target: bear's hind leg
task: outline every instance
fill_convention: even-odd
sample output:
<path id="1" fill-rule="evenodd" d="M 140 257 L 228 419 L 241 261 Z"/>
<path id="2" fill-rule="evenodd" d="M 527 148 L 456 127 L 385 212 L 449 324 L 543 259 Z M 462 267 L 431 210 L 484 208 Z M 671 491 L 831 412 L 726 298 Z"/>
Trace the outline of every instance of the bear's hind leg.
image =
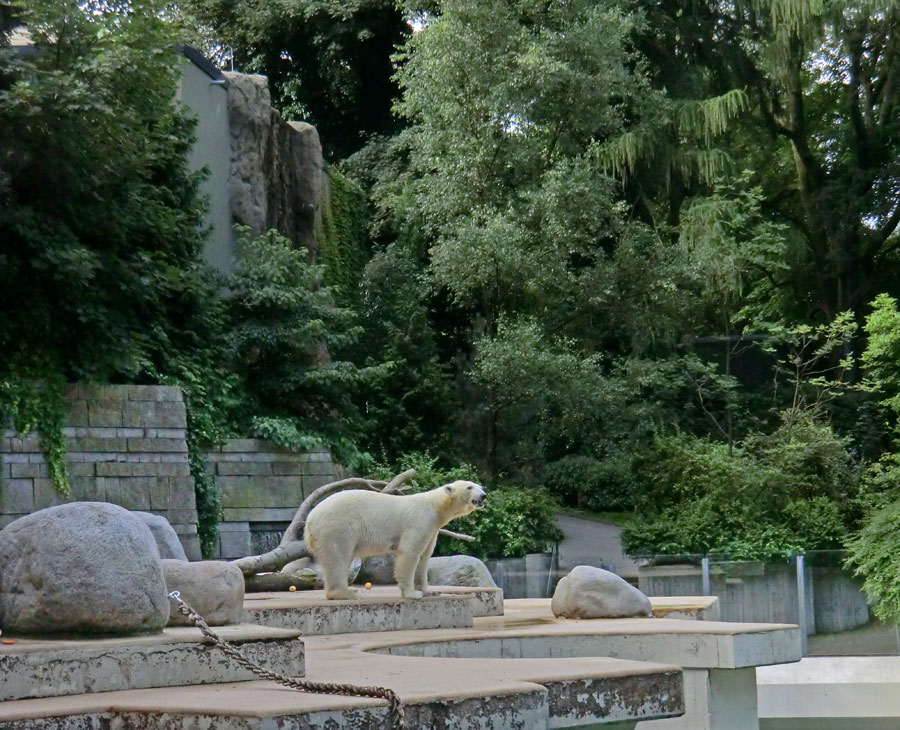
<path id="1" fill-rule="evenodd" d="M 331 553 L 331 554 L 317 558 L 322 570 L 326 598 L 332 600 L 353 599 L 357 597 L 357 592 L 348 586 L 349 571 L 351 560 L 347 556 Z"/>

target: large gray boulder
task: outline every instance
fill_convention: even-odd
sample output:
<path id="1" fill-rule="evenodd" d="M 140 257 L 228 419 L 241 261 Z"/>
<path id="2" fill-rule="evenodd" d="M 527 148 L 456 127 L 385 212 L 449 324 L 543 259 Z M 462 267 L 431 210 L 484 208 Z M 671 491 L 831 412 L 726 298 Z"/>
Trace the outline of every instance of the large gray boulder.
<path id="1" fill-rule="evenodd" d="M 188 561 L 184 548 L 171 524 L 164 517 L 143 511 L 131 511 L 134 515 L 138 516 L 149 528 L 156 542 L 161 558 Z"/>
<path id="2" fill-rule="evenodd" d="M 578 619 L 631 617 L 652 615 L 650 600 L 640 591 L 622 578 L 609 571 L 590 566 L 577 566 L 557 584 L 551 603 L 551 610 L 555 616 Z"/>
<path id="3" fill-rule="evenodd" d="M 311 558 L 305 557 L 291 562 L 287 564 L 281 569 L 281 573 L 294 576 L 307 577 L 313 575 L 315 576 L 314 588 L 320 590 L 324 588 L 324 580 L 321 566 Z M 348 578 L 348 583 L 352 585 L 359 575 L 362 562 L 359 558 L 355 558 L 351 561 Z"/>
<path id="4" fill-rule="evenodd" d="M 442 557 L 433 557 L 429 559 L 427 575 L 429 586 L 497 587 L 485 564 L 475 557 L 463 555 Z"/>
<path id="5" fill-rule="evenodd" d="M 358 578 L 363 582 L 367 581 L 375 585 L 392 585 L 397 584 L 394 575 L 394 558 L 393 553 L 366 557 L 362 562 Z"/>
<path id="6" fill-rule="evenodd" d="M 244 597 L 244 578 L 240 569 L 231 563 L 223 561 L 206 561 L 188 562 L 177 560 L 167 559 L 161 561 L 166 584 L 168 591 L 178 591 L 182 600 L 192 607 L 211 627 L 241 623 Z M 178 610 L 173 603 L 169 626 L 186 625 L 194 624 Z"/>
<path id="7" fill-rule="evenodd" d="M 0 625 L 5 633 L 35 635 L 68 633 L 129 635 L 158 632 L 165 626 L 169 616 L 169 603 L 157 545 L 149 529 L 141 519 L 122 507 L 108 503 L 77 502 L 44 509 L 16 520 L 0 531 Z"/>

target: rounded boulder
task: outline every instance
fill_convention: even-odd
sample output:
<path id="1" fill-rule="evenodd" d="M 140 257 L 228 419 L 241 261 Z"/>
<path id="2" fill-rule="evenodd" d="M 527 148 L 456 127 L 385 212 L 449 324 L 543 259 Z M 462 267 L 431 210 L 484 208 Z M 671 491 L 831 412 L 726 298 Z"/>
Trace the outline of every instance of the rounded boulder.
<path id="1" fill-rule="evenodd" d="M 211 626 L 241 624 L 245 587 L 244 578 L 240 569 L 231 563 L 223 561 L 208 561 L 188 562 L 171 559 L 164 559 L 162 565 L 166 584 L 169 591 L 178 591 L 182 600 L 192 607 Z M 194 625 L 191 621 L 178 610 L 177 606 L 173 604 L 169 622 L 169 626 Z"/>
<path id="2" fill-rule="evenodd" d="M 622 578 L 609 571 L 590 566 L 576 566 L 568 575 L 561 579 L 556 588 L 551 603 L 551 610 L 555 616 L 576 619 L 636 617 L 652 615 L 651 603 L 643 593 Z"/>
<path id="3" fill-rule="evenodd" d="M 443 557 L 433 557 L 428 560 L 427 576 L 429 585 L 436 586 L 489 587 L 495 588 L 496 584 L 485 564 L 477 558 L 464 555 L 456 555 Z"/>
<path id="4" fill-rule="evenodd" d="M 132 513 L 137 516 L 147 524 L 155 540 L 162 559 L 171 559 L 187 561 L 186 553 L 173 527 L 164 517 L 143 511 L 133 511 Z"/>
<path id="5" fill-rule="evenodd" d="M 38 635 L 67 633 L 129 635 L 159 632 L 165 625 L 169 615 L 169 603 L 157 545 L 147 525 L 126 509 L 109 503 L 81 502 L 61 505 L 38 511 L 14 521 L 0 532 L 0 626 L 6 633 Z"/>

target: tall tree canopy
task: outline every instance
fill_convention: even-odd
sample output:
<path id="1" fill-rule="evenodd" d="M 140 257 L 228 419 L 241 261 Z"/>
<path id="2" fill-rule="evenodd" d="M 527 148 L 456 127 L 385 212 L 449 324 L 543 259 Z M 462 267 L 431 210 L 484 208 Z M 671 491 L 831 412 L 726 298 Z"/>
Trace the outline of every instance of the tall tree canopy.
<path id="1" fill-rule="evenodd" d="M 897 226 L 900 221 L 900 117 L 897 104 L 900 91 L 900 10 L 895 3 L 818 2 L 814 0 L 779 0 L 683 3 L 678 1 L 658 3 L 648 10 L 648 26 L 641 46 L 650 61 L 648 68 L 656 86 L 676 98 L 743 90 L 750 106 L 726 147 L 737 168 L 750 167 L 764 190 L 766 210 L 797 232 L 789 274 L 769 270 L 774 287 L 786 290 L 787 316 L 829 321 L 846 309 L 860 310 L 880 289 L 893 287 L 897 271 Z"/>
<path id="2" fill-rule="evenodd" d="M 392 0 L 300 0 L 296 2 L 271 2 L 267 0 L 188 0 L 183 4 L 186 11 L 209 29 L 211 38 L 229 48 L 219 50 L 233 55 L 236 70 L 264 74 L 269 78 L 274 103 L 288 118 L 305 120 L 317 126 L 327 154 L 336 160 L 359 149 L 370 135 L 388 133 L 397 129 L 391 111 L 397 92 L 391 57 L 410 29 L 400 6 Z"/>

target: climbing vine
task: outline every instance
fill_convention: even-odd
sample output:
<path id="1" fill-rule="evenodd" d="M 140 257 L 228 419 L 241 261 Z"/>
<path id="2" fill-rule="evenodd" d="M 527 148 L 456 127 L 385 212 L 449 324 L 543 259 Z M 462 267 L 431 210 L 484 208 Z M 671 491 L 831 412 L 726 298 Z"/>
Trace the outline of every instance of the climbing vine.
<path id="1" fill-rule="evenodd" d="M 40 443 L 48 465 L 49 475 L 56 490 L 63 496 L 68 497 L 71 493 L 65 460 L 66 446 L 63 430 L 65 421 L 65 383 L 60 376 L 49 375 L 40 379 L 0 379 L 0 425 L 11 425 L 21 436 L 36 430 L 40 435 Z"/>

